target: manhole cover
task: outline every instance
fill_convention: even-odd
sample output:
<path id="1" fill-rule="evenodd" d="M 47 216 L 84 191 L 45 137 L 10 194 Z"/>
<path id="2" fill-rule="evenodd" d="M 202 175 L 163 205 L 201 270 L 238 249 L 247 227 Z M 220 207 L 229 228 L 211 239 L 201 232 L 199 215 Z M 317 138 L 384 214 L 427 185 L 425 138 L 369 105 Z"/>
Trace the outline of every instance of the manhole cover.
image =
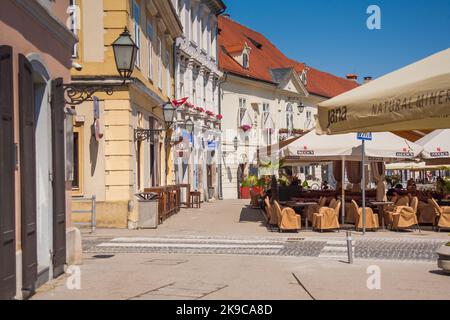
<path id="1" fill-rule="evenodd" d="M 168 266 L 173 265 L 178 265 L 189 262 L 187 261 L 189 260 L 184 260 L 166 259 L 153 259 L 143 263 L 143 264 L 148 265 L 150 264 L 155 265 L 164 265 Z"/>
<path id="2" fill-rule="evenodd" d="M 304 238 L 289 238 L 285 241 L 290 242 L 296 242 L 303 241 L 306 239 Z"/>
<path id="3" fill-rule="evenodd" d="M 94 255 L 93 258 L 98 259 L 109 259 L 115 256 L 116 255 Z"/>

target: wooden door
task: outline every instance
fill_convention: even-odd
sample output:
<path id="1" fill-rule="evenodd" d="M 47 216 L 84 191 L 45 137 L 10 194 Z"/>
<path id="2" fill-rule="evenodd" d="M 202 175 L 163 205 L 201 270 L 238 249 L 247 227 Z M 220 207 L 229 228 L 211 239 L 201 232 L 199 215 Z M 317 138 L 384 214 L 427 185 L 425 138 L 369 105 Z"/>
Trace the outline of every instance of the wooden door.
<path id="1" fill-rule="evenodd" d="M 52 82 L 52 97 L 51 102 L 52 124 L 52 146 L 53 180 L 53 275 L 55 278 L 64 273 L 64 267 L 66 263 L 66 217 L 65 194 L 65 154 L 64 139 L 65 135 L 64 118 L 65 120 L 64 109 L 65 105 L 64 100 L 63 80 L 60 77 Z"/>
<path id="2" fill-rule="evenodd" d="M 36 206 L 36 163 L 35 140 L 35 109 L 33 83 L 33 70 L 31 64 L 25 56 L 19 54 L 19 104 L 20 138 L 21 206 L 21 232 L 22 254 L 22 280 L 23 282 L 22 289 L 25 295 L 33 293 L 35 289 L 35 283 L 37 279 L 37 251 Z"/>
<path id="3" fill-rule="evenodd" d="M 15 169 L 14 127 L 13 80 L 13 52 L 11 47 L 7 46 L 0 46 L 0 300 L 10 299 L 14 297 L 16 293 L 16 265 L 15 261 L 16 257 L 15 224 L 15 179 L 14 175 Z"/>

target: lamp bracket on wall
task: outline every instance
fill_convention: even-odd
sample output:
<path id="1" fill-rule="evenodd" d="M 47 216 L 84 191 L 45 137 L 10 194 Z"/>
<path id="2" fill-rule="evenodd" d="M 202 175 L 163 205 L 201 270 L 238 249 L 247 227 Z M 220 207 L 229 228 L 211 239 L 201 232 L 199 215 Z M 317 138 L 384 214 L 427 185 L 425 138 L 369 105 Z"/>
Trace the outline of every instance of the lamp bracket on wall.
<path id="1" fill-rule="evenodd" d="M 74 106 L 79 105 L 87 101 L 93 101 L 93 97 L 96 93 L 103 92 L 110 96 L 114 93 L 113 86 L 109 85 L 108 86 L 104 85 L 83 85 L 69 84 L 64 86 L 65 100 L 65 104 Z"/>
<path id="2" fill-rule="evenodd" d="M 166 130 L 158 129 L 135 129 L 134 132 L 134 140 L 137 141 L 154 141 L 154 137 L 157 133 L 158 134 Z"/>

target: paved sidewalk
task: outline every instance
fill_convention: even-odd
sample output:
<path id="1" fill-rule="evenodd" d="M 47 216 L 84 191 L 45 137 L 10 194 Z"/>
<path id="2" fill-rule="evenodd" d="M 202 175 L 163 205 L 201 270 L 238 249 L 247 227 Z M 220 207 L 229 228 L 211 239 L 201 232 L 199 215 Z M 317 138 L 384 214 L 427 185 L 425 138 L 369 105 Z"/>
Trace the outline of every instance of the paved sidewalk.
<path id="1" fill-rule="evenodd" d="M 272 232 L 267 229 L 263 211 L 256 209 L 251 209 L 247 207 L 249 200 L 225 200 L 209 203 L 203 203 L 201 209 L 182 209 L 181 212 L 173 216 L 167 220 L 155 230 L 140 230 L 112 229 L 98 229 L 95 235 L 91 235 L 87 232 L 83 231 L 85 239 L 102 237 L 106 238 L 125 237 L 175 236 L 179 237 L 188 236 L 223 236 L 228 237 L 232 236 L 239 237 L 278 237 L 282 238 L 289 237 L 304 237 L 345 238 L 345 232 L 327 232 L 321 233 L 309 231 L 302 231 L 298 233 L 284 233 Z M 368 232 L 364 238 L 415 239 L 430 239 L 446 241 L 450 241 L 449 232 L 442 232 L 438 233 L 430 230 L 430 227 L 423 227 L 422 232 L 413 231 L 397 232 L 387 231 Z M 361 232 L 354 232 L 355 240 L 361 236 Z"/>
<path id="2" fill-rule="evenodd" d="M 124 230 L 100 229 L 94 234 L 83 231 L 84 264 L 80 266 L 81 276 L 81 290 L 69 290 L 66 284 L 68 274 L 41 287 L 33 299 L 235 299 L 242 300 L 269 299 L 450 299 L 450 277 L 437 270 L 435 249 L 449 240 L 448 233 L 422 232 L 372 232 L 363 237 L 360 233 L 354 233 L 355 264 L 348 265 L 345 232 L 319 233 L 308 231 L 296 233 L 280 233 L 267 230 L 262 211 L 245 208 L 247 201 L 236 200 L 204 204 L 200 210 L 193 209 L 183 210 L 168 220 L 156 230 Z M 367 286 L 368 266 L 379 266 L 381 290 L 369 290 Z"/>
<path id="3" fill-rule="evenodd" d="M 111 257 L 97 258 L 87 254 L 84 264 L 81 268 L 81 290 L 69 290 L 66 286 L 67 276 L 44 285 L 32 299 L 38 300 L 57 299 L 107 299 L 111 300 L 138 299 L 152 300 L 167 299 L 225 299 L 249 300 L 264 299 L 289 299 L 293 300 L 334 299 L 450 299 L 450 277 L 436 270 L 436 263 L 373 262 L 359 261 L 352 265 L 337 261 L 308 258 L 284 257 L 220 255 L 135 254 L 118 254 Z M 369 290 L 366 285 L 368 277 L 367 266 L 378 265 L 381 271 L 381 290 Z"/>

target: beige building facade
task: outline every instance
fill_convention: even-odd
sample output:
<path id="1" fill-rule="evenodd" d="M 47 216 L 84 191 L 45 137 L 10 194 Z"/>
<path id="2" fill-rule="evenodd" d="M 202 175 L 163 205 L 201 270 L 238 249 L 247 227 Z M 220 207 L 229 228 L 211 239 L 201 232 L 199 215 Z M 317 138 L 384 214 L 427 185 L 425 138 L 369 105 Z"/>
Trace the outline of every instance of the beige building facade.
<path id="1" fill-rule="evenodd" d="M 74 8 L 73 20 L 80 43 L 74 51 L 74 56 L 78 69 L 72 71 L 72 78 L 75 83 L 94 87 L 100 85 L 111 85 L 114 92 L 110 95 L 104 93 L 96 93 L 96 98 L 77 106 L 73 124 L 74 128 L 75 179 L 72 187 L 74 197 L 88 199 L 95 195 L 97 202 L 97 225 L 101 227 L 136 228 L 138 219 L 136 194 L 149 187 L 169 185 L 174 184 L 174 178 L 171 151 L 171 131 L 166 132 L 162 109 L 163 104 L 174 98 L 174 41 L 183 32 L 171 1 L 157 0 L 78 0 L 73 2 Z M 136 63 L 131 79 L 126 84 L 122 83 L 117 74 L 113 51 L 111 45 L 126 26 L 138 48 Z M 141 140 L 136 133 L 140 129 L 162 130 L 154 132 L 148 140 Z M 86 200 L 73 205 L 79 210 L 89 208 L 90 202 Z M 89 216 L 73 215 L 77 221 L 89 221 Z"/>

